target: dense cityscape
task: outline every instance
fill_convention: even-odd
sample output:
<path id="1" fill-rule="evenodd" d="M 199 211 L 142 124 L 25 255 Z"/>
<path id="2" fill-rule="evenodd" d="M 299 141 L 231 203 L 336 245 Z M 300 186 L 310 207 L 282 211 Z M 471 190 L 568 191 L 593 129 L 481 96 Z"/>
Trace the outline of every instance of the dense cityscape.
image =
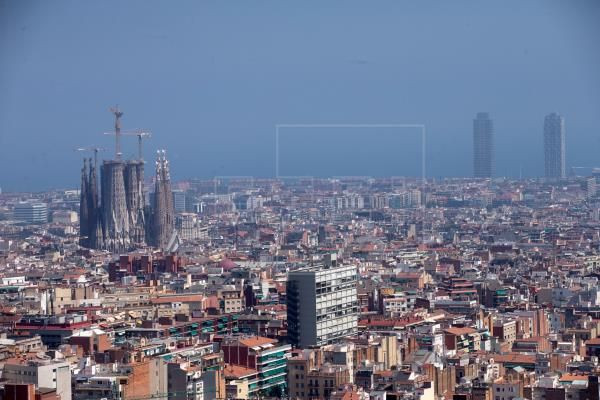
<path id="1" fill-rule="evenodd" d="M 331 1 L 0 0 L 0 400 L 600 400 L 600 45 L 600 0 L 424 0 Z"/>
<path id="2" fill-rule="evenodd" d="M 115 107 L 115 156 L 109 160 L 83 159 L 80 188 L 39 193 L 4 193 L 0 195 L 0 352 L 3 394 L 6 399 L 323 399 L 430 400 L 599 399 L 600 344 L 600 193 L 596 192 L 600 171 L 565 176 L 565 121 L 556 113 L 546 116 L 543 130 L 546 177 L 537 179 L 493 178 L 494 128 L 488 113 L 478 113 L 473 122 L 473 178 L 416 179 L 403 177 L 269 178 L 220 178 L 171 182 L 167 152 L 158 151 L 154 175 L 147 179 L 141 147 L 145 132 L 134 132 L 140 143 L 139 157 L 129 160 L 122 158 L 120 120 L 124 113 Z"/>

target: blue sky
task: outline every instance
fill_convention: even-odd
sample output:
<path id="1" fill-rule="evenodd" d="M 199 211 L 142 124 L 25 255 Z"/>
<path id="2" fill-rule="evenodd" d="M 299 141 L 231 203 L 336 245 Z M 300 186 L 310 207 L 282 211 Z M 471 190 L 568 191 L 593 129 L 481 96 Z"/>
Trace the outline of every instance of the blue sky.
<path id="1" fill-rule="evenodd" d="M 73 148 L 97 144 L 112 149 L 113 141 L 100 134 L 113 126 L 108 107 L 118 103 L 124 111 L 123 128 L 145 128 L 154 132 L 145 149 L 148 160 L 157 148 L 167 148 L 175 179 L 221 175 L 274 175 L 274 125 L 280 123 L 425 123 L 428 131 L 428 176 L 470 176 L 472 172 L 472 120 L 477 111 L 488 111 L 495 122 L 497 175 L 518 176 L 521 167 L 525 176 L 537 176 L 543 173 L 542 128 L 544 115 L 555 110 L 567 119 L 567 166 L 600 166 L 597 150 L 600 146 L 600 1 L 511 0 L 507 1 L 255 1 L 12 1 L 0 0 L 0 186 L 5 190 L 38 190 L 79 185 L 80 156 Z M 417 135 L 383 130 L 315 131 L 282 137 L 281 175 L 420 175 L 420 149 Z M 135 140 L 125 137 L 125 156 L 135 154 Z"/>

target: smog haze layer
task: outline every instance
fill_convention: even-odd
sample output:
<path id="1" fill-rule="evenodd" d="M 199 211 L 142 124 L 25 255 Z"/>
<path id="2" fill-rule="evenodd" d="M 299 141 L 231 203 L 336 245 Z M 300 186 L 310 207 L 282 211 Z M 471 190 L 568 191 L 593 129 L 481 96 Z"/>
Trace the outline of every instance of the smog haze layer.
<path id="1" fill-rule="evenodd" d="M 111 150 L 101 155 L 113 158 L 113 138 L 101 134 L 112 129 L 113 119 L 107 108 L 117 103 L 124 112 L 123 128 L 146 128 L 153 132 L 144 149 L 148 160 L 156 149 L 167 148 L 175 179 L 229 175 L 273 176 L 275 172 L 275 124 L 364 124 L 411 123 L 427 125 L 427 176 L 472 176 L 472 120 L 478 111 L 488 111 L 495 124 L 496 176 L 539 176 L 543 174 L 543 118 L 553 110 L 566 117 L 566 166 L 599 166 L 597 149 L 600 145 L 600 55 L 596 44 L 600 33 L 600 1 L 567 2 L 554 0 L 485 2 L 478 1 L 282 2 L 109 1 L 89 2 L 61 1 L 1 1 L 0 11 L 0 187 L 8 191 L 78 187 L 82 154 L 73 149 L 97 144 Z M 410 131 L 364 129 L 290 132 L 281 135 L 281 175 L 420 175 L 420 136 Z M 124 157 L 134 157 L 137 150 L 134 138 L 124 138 Z"/>

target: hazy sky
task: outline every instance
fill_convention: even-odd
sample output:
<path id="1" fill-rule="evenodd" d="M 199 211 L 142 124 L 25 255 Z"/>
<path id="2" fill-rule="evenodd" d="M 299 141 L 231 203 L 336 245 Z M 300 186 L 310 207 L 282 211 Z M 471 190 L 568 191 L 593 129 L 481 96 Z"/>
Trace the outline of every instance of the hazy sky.
<path id="1" fill-rule="evenodd" d="M 567 166 L 600 166 L 600 1 L 522 1 L 200 1 L 0 1 L 0 186 L 5 190 L 39 190 L 52 187 L 78 187 L 81 156 L 73 148 L 97 144 L 113 149 L 113 140 L 100 134 L 112 128 L 113 120 L 108 108 L 117 102 L 124 111 L 123 128 L 147 128 L 155 134 L 146 144 L 146 158 L 151 159 L 156 148 L 167 148 L 175 178 L 239 175 L 274 176 L 274 125 L 280 123 L 425 123 L 428 131 L 428 176 L 472 175 L 472 120 L 477 111 L 488 111 L 495 122 L 497 175 L 518 176 L 521 165 L 525 176 L 535 176 L 543 173 L 542 130 L 544 115 L 554 110 L 565 116 L 567 131 Z M 371 130 L 314 130 L 282 133 L 281 150 L 281 175 L 420 175 L 420 140 L 415 131 Z M 125 155 L 135 154 L 134 138 L 125 138 Z"/>

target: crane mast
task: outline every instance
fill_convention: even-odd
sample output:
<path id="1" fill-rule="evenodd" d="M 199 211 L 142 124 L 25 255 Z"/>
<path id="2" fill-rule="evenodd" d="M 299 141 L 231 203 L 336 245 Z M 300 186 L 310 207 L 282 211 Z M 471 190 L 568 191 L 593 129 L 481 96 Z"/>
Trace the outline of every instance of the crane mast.
<path id="1" fill-rule="evenodd" d="M 121 154 L 122 156 L 121 147 L 121 141 L 120 143 L 121 135 L 121 117 L 123 116 L 123 112 L 119 109 L 118 105 L 109 109 L 115 116 L 115 160 L 121 160 Z"/>
<path id="2" fill-rule="evenodd" d="M 138 140 L 138 157 L 140 162 L 143 162 L 143 149 L 142 145 L 143 139 L 151 137 L 151 132 L 139 129 L 124 131 L 121 130 L 121 117 L 123 116 L 123 112 L 116 106 L 109 109 L 115 116 L 115 127 L 114 132 L 104 132 L 105 135 L 115 135 L 115 159 L 119 161 L 122 159 L 121 140 L 122 135 L 133 136 L 137 136 Z"/>

